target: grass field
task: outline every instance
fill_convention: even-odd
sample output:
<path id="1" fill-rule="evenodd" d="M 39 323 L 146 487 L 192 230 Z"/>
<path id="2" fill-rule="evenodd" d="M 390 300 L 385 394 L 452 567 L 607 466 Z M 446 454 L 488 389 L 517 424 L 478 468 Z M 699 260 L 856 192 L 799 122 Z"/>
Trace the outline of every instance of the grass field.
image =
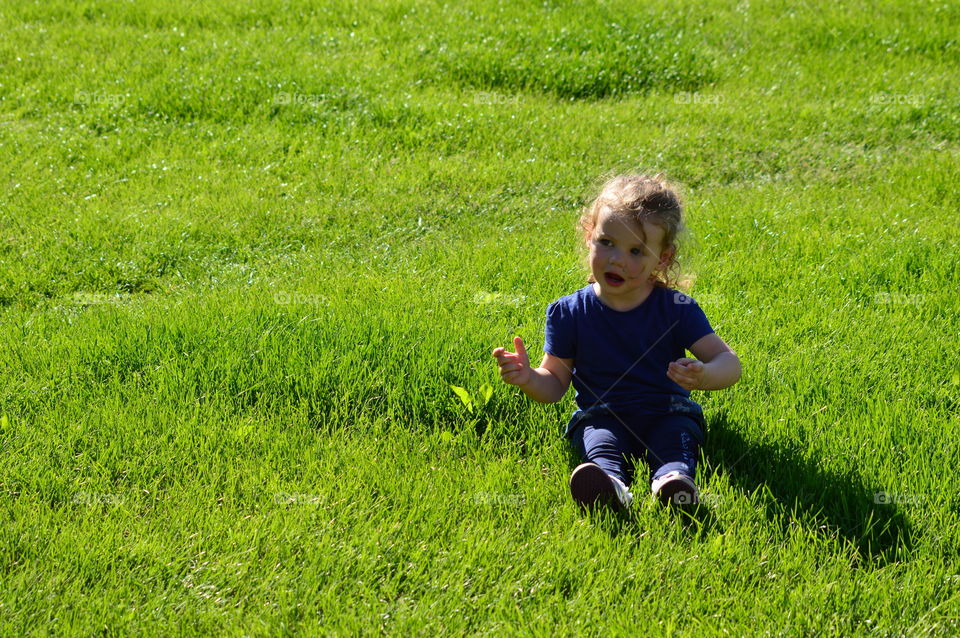
<path id="1" fill-rule="evenodd" d="M 960 155 L 960 5 L 950 2 L 627 2 L 244 2 L 12 0 L 0 9 L 0 443 L 0 635 L 494 634 L 495 635 L 960 635 L 960 299 Z M 626 515 L 578 513 L 566 489 L 574 455 L 559 435 L 574 407 L 572 390 L 559 404 L 539 405 L 500 381 L 490 351 L 520 334 L 538 363 L 546 305 L 587 282 L 574 228 L 577 216 L 606 174 L 630 170 L 664 171 L 684 187 L 691 236 L 680 252 L 692 294 L 743 362 L 743 379 L 729 390 L 692 393 L 707 414 L 709 433 L 698 476 L 706 506 L 692 519 L 643 499 Z M 450 386 L 471 394 L 468 407 Z"/>

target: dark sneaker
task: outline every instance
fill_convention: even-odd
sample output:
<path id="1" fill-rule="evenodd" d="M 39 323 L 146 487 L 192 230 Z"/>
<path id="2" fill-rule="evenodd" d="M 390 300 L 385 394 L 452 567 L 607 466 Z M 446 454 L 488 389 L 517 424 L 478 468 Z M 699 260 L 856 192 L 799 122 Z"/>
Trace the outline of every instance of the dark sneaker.
<path id="1" fill-rule="evenodd" d="M 692 478 L 678 471 L 672 471 L 654 480 L 651 485 L 652 492 L 662 503 L 666 504 L 670 503 L 681 506 L 697 505 L 699 501 L 698 489 Z"/>
<path id="2" fill-rule="evenodd" d="M 570 480 L 570 488 L 573 499 L 583 508 L 590 508 L 598 502 L 607 503 L 618 509 L 626 509 L 632 502 L 632 495 L 626 486 L 618 479 L 610 475 L 597 465 L 593 463 L 583 463 L 573 470 Z"/>

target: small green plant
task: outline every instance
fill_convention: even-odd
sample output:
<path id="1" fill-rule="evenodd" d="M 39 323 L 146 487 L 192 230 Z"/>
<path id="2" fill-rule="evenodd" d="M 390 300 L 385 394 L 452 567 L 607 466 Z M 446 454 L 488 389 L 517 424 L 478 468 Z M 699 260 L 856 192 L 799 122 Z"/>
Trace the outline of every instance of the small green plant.
<path id="1" fill-rule="evenodd" d="M 485 383 L 480 386 L 475 396 L 464 388 L 459 386 L 451 385 L 451 388 L 466 408 L 470 416 L 467 425 L 472 425 L 477 435 L 482 436 L 486 431 L 489 424 L 485 420 L 481 421 L 479 414 L 483 407 L 487 405 L 491 398 L 493 393 L 493 387 L 489 384 Z"/>
<path id="2" fill-rule="evenodd" d="M 464 388 L 459 386 L 451 385 L 452 390 L 459 398 L 472 416 L 476 407 L 478 412 L 483 406 L 487 405 L 493 394 L 493 388 L 490 384 L 484 383 L 478 390 L 475 398 Z"/>

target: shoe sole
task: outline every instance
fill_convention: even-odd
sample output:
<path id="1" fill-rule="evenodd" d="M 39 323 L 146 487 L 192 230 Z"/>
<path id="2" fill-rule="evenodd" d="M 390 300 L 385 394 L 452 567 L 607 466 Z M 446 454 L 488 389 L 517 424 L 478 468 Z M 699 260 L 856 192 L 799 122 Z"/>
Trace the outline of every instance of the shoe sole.
<path id="1" fill-rule="evenodd" d="M 591 508 L 599 502 L 612 505 L 617 509 L 623 509 L 617 497 L 615 486 L 609 476 L 598 466 L 592 463 L 584 463 L 575 468 L 570 479 L 570 489 L 573 499 L 584 509 Z"/>
<path id="2" fill-rule="evenodd" d="M 685 480 L 678 477 L 663 484 L 657 494 L 657 498 L 664 504 L 673 504 L 679 506 L 691 506 L 699 504 L 698 494 L 696 488 Z"/>

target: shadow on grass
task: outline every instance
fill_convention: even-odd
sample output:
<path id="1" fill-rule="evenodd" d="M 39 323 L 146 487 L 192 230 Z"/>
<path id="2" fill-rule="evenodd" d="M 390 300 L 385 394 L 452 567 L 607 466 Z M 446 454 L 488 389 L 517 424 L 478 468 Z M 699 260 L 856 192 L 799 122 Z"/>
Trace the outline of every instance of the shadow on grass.
<path id="1" fill-rule="evenodd" d="M 897 506 L 881 502 L 874 491 L 865 487 L 857 473 L 839 470 L 823 470 L 815 462 L 806 460 L 800 450 L 788 447 L 780 442 L 774 444 L 746 440 L 735 422 L 729 420 L 725 412 L 709 419 L 705 451 L 714 471 L 726 475 L 733 487 L 752 495 L 758 490 L 767 490 L 774 499 L 765 499 L 765 513 L 770 521 L 779 523 L 785 528 L 795 521 L 802 525 L 813 525 L 818 533 L 835 533 L 855 547 L 862 562 L 873 564 L 886 564 L 912 548 L 912 535 L 909 522 Z"/>
<path id="2" fill-rule="evenodd" d="M 713 472 L 725 475 L 733 487 L 748 495 L 765 492 L 768 498 L 757 499 L 770 522 L 781 526 L 786 535 L 790 526 L 800 524 L 825 537 L 835 537 L 855 548 L 861 566 L 885 564 L 900 559 L 912 549 L 912 532 L 909 522 L 897 505 L 880 502 L 875 491 L 867 488 L 856 473 L 821 469 L 815 461 L 806 460 L 799 449 L 788 447 L 781 442 L 774 444 L 746 440 L 737 425 L 722 413 L 709 419 L 705 451 Z M 688 534 L 702 536 L 721 526 L 709 501 L 695 507 L 668 507 L 664 508 Z M 597 517 L 595 511 L 587 515 L 603 521 L 606 529 L 614 536 L 634 530 L 635 522 L 629 513 L 610 511 Z M 571 470 L 581 461 L 572 448 L 568 453 Z M 703 478 L 704 464 L 698 474 Z"/>

